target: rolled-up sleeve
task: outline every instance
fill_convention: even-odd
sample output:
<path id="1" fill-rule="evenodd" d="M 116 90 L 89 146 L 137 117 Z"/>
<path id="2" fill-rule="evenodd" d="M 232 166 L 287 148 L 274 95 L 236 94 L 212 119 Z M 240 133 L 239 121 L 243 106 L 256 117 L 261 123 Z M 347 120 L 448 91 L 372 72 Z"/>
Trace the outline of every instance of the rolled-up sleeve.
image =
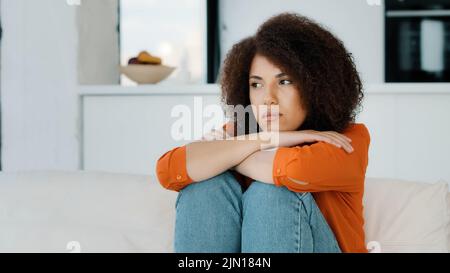
<path id="1" fill-rule="evenodd" d="M 159 158 L 157 163 L 156 170 L 157 176 L 160 183 L 163 187 L 170 190 L 179 191 L 183 188 L 192 183 L 193 181 L 189 176 L 187 172 L 186 165 L 186 146 L 183 146 L 172 149 L 164 154 Z"/>
<path id="2" fill-rule="evenodd" d="M 188 185 L 194 182 L 189 176 L 187 172 L 186 157 L 186 145 L 177 147 L 163 154 L 158 160 L 156 166 L 156 174 L 161 185 L 165 188 L 170 190 L 179 191 Z M 219 140 L 225 139 L 232 136 L 227 132 L 232 132 L 234 127 L 232 122 L 229 122 L 222 125 L 221 130 L 214 130 L 203 135 L 201 139 L 195 141 L 197 142 Z"/>
<path id="3" fill-rule="evenodd" d="M 311 192 L 330 191 L 353 192 L 361 191 L 363 189 L 366 170 L 368 162 L 368 152 L 370 141 L 370 136 L 366 127 L 362 124 L 356 124 L 349 129 L 343 134 L 352 139 L 351 145 L 354 149 L 353 153 L 348 153 L 342 149 L 328 143 L 322 142 L 317 142 L 310 145 L 291 147 L 280 147 L 276 152 L 273 165 L 273 181 L 276 186 L 286 186 L 289 190 L 297 192 Z"/>

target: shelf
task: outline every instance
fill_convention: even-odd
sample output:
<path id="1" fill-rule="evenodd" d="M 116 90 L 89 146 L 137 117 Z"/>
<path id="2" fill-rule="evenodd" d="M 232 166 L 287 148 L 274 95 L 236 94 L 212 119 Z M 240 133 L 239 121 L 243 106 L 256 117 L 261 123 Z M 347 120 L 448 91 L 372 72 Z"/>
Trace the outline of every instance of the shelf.
<path id="1" fill-rule="evenodd" d="M 187 85 L 161 84 L 159 85 L 122 86 L 116 85 L 80 86 L 78 95 L 83 96 L 116 96 L 167 95 L 220 95 L 221 92 L 219 84 L 197 84 Z M 383 94 L 387 95 L 392 94 L 419 94 L 423 95 L 450 94 L 450 83 L 383 83 L 379 84 L 368 84 L 364 86 L 364 90 L 365 94 Z"/>
<path id="2" fill-rule="evenodd" d="M 80 86 L 78 95 L 83 96 L 125 96 L 148 95 L 150 96 L 155 95 L 220 95 L 220 87 L 216 84 L 188 84 L 184 85 L 166 84 L 157 84 L 153 85 L 126 86 L 114 85 L 108 85 L 86 86 Z"/>
<path id="3" fill-rule="evenodd" d="M 368 94 L 406 94 L 404 95 L 411 94 L 429 95 L 442 94 L 446 94 L 450 95 L 450 83 L 383 83 L 381 84 L 369 84 L 365 86 L 365 93 Z"/>

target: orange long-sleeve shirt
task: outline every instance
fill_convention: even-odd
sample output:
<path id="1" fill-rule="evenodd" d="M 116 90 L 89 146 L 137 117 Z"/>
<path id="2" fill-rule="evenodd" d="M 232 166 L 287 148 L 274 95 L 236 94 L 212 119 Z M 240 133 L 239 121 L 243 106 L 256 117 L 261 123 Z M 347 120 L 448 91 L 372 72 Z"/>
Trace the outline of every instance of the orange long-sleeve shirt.
<path id="1" fill-rule="evenodd" d="M 294 192 L 311 192 L 318 206 L 334 233 L 343 252 L 367 252 L 365 244 L 363 209 L 363 199 L 365 175 L 368 162 L 368 152 L 370 141 L 370 134 L 364 124 L 352 124 L 342 133 L 352 139 L 353 152 L 349 154 L 341 148 L 324 142 L 316 142 L 312 144 L 292 147 L 279 147 L 275 154 L 272 173 L 274 184 L 279 187 L 284 186 Z M 168 151 L 159 158 L 156 169 L 158 178 L 163 187 L 177 192 L 194 181 L 188 176 L 186 168 L 186 146 L 181 146 Z M 242 182 L 248 182 L 251 178 L 236 176 Z"/>

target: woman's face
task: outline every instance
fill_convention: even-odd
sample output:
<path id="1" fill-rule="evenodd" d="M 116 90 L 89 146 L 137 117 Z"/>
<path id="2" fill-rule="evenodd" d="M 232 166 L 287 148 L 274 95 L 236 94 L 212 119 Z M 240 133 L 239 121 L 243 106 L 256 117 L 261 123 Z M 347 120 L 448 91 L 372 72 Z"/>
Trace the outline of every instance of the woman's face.
<path id="1" fill-rule="evenodd" d="M 292 81 L 290 77 L 273 64 L 264 56 L 256 54 L 252 62 L 250 70 L 249 79 L 250 100 L 253 112 L 260 128 L 264 131 L 292 131 L 297 129 L 305 121 L 306 113 L 302 103 L 299 91 Z"/>

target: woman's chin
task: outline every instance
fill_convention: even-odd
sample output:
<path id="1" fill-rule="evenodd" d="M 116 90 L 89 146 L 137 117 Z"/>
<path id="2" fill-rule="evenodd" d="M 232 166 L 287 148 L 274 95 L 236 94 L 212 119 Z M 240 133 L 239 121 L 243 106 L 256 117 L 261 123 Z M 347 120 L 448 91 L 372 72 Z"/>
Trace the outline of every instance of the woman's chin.
<path id="1" fill-rule="evenodd" d="M 264 122 L 258 122 L 258 124 L 261 129 L 262 130 L 268 132 L 270 131 L 271 132 L 283 131 L 283 128 L 282 123 L 281 125 L 278 119 L 273 121 L 268 120 L 264 120 Z"/>
<path id="2" fill-rule="evenodd" d="M 284 130 L 280 130 L 279 126 L 270 126 L 270 123 L 269 125 L 265 127 L 261 127 L 261 129 L 265 132 L 275 132 L 282 131 Z"/>

